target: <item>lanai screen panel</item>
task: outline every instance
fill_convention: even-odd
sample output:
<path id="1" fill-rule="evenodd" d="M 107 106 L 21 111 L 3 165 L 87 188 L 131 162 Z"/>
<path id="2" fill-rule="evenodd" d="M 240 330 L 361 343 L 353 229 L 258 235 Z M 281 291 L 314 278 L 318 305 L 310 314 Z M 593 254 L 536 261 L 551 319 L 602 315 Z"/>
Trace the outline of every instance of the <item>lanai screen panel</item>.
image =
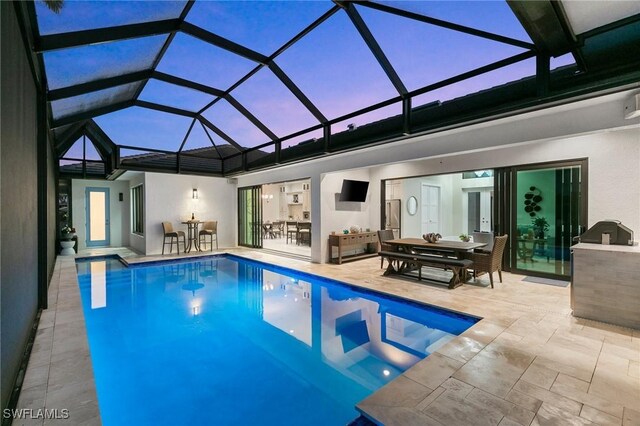
<path id="1" fill-rule="evenodd" d="M 71 86 L 78 84 L 109 77 L 113 77 L 150 68 L 166 40 L 166 34 L 111 42 L 50 51 L 43 54 L 49 89 L 54 89 Z"/>
<path id="2" fill-rule="evenodd" d="M 203 108 L 214 99 L 213 95 L 205 93 L 201 91 L 191 89 L 154 79 L 150 79 L 145 86 L 139 98 L 141 100 L 163 105 L 174 107 L 188 111 L 197 112 Z"/>
<path id="3" fill-rule="evenodd" d="M 34 1 L 40 34 L 45 35 L 124 25 L 170 19 L 179 17 L 187 2 L 185 1 L 72 1 L 66 0 L 59 13 L 55 13 L 48 8 L 43 1 Z"/>
<path id="4" fill-rule="evenodd" d="M 365 7 L 356 7 L 390 61 L 409 90 L 414 90 L 526 51 L 525 49 L 480 37 L 448 29 Z M 501 84 L 498 79 L 495 84 Z"/>
<path id="5" fill-rule="evenodd" d="M 211 87 L 223 91 L 236 82 L 256 66 L 255 62 L 196 38 L 182 33 L 177 33 L 158 66 L 159 71 Z"/>
<path id="6" fill-rule="evenodd" d="M 531 58 L 496 70 L 481 74 L 459 82 L 414 97 L 411 104 L 415 107 L 426 105 L 437 101 L 444 102 L 481 92 L 507 83 L 517 81 L 535 75 L 536 63 L 535 58 Z"/>
<path id="7" fill-rule="evenodd" d="M 276 62 L 302 90 L 323 114 L 329 118 L 335 118 L 399 95 L 345 12 L 341 11 L 334 15 L 277 58 Z"/>
<path id="8" fill-rule="evenodd" d="M 187 17 L 186 21 L 213 32 L 218 35 L 269 56 L 297 34 L 331 8 L 333 4 L 328 1 L 225 1 L 220 2 L 206 1 L 196 1 Z"/>
<path id="9" fill-rule="evenodd" d="M 188 117 L 139 107 L 131 107 L 95 118 L 96 122 L 116 144 L 144 148 L 149 148 L 170 151 L 177 151 L 181 144 L 193 119 Z"/>
<path id="10" fill-rule="evenodd" d="M 233 139 L 241 146 L 245 148 L 250 148 L 270 142 L 270 138 L 225 100 L 221 99 L 203 113 L 204 117 L 213 123 Z"/>
<path id="11" fill-rule="evenodd" d="M 530 38 L 514 14 L 506 1 L 483 0 L 465 1 L 437 1 L 433 0 L 423 1 L 411 1 L 377 0 L 373 2 L 438 19 L 524 41 L 531 42 Z"/>
<path id="12" fill-rule="evenodd" d="M 230 93 L 242 104 L 278 136 L 282 137 L 320 123 L 268 68 L 263 68 Z"/>
<path id="13" fill-rule="evenodd" d="M 63 118 L 75 114 L 115 104 L 133 99 L 139 88 L 141 83 L 137 82 L 118 86 L 58 100 L 52 102 L 53 119 Z"/>

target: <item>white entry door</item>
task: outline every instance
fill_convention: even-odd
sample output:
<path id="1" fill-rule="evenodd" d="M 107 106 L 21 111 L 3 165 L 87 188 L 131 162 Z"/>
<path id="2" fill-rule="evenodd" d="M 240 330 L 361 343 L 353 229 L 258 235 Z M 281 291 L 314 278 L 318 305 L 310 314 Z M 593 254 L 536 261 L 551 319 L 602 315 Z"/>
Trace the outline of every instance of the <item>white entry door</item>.
<path id="1" fill-rule="evenodd" d="M 466 221 L 466 228 L 465 232 L 470 234 L 475 231 L 489 232 L 492 231 L 493 197 L 493 188 L 489 187 L 485 188 L 477 188 L 465 191 L 463 201 L 463 210 Z"/>
<path id="2" fill-rule="evenodd" d="M 422 184 L 421 191 L 422 234 L 429 233 L 440 233 L 440 187 L 427 184 Z"/>

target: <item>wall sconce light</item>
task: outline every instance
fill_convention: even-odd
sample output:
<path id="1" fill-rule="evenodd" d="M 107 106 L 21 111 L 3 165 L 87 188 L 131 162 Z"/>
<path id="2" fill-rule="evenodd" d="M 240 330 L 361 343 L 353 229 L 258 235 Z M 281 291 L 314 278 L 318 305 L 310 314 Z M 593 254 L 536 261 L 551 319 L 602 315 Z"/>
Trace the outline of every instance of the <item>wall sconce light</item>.
<path id="1" fill-rule="evenodd" d="M 266 200 L 267 203 L 274 198 L 273 194 L 262 194 L 262 199 Z"/>
<path id="2" fill-rule="evenodd" d="M 197 188 L 193 188 L 193 192 L 192 195 L 193 199 L 198 199 L 198 190 Z"/>

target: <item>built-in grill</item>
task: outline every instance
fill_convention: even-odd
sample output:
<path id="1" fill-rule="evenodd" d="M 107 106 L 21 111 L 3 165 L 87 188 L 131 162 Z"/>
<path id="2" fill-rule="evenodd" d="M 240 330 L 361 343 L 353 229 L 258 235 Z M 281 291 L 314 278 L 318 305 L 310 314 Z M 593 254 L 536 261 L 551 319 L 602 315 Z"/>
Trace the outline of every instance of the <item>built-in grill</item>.
<path id="1" fill-rule="evenodd" d="M 579 241 L 583 243 L 607 244 L 624 245 L 634 245 L 634 236 L 633 232 L 619 221 L 615 220 L 606 220 L 598 222 L 586 231 L 579 237 Z"/>

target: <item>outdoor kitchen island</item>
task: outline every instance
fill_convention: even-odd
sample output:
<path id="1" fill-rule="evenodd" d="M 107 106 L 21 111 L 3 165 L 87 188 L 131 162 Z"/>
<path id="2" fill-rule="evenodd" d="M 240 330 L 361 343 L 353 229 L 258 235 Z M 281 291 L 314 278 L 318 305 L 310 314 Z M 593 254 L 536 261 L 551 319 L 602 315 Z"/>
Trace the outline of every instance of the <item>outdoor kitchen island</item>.
<path id="1" fill-rule="evenodd" d="M 622 326 L 640 329 L 640 247 L 637 242 L 633 246 L 621 245 L 609 245 L 585 243 L 580 243 L 572 247 L 573 270 L 571 290 L 571 305 L 574 316 L 600 321 Z"/>

